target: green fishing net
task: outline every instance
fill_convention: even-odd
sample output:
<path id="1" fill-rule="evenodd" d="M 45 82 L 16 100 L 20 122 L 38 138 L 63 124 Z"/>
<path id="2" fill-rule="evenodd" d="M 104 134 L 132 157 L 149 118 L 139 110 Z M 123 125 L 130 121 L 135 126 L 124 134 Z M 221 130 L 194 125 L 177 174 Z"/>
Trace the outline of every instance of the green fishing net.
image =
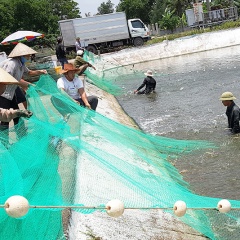
<path id="1" fill-rule="evenodd" d="M 215 208 L 220 199 L 200 196 L 191 192 L 188 185 L 183 179 L 175 167 L 171 164 L 171 160 L 183 157 L 193 151 L 202 151 L 216 147 L 212 144 L 204 141 L 190 141 L 178 140 L 150 135 L 136 129 L 118 123 L 96 112 L 84 108 L 78 105 L 56 88 L 56 82 L 48 75 L 43 75 L 35 86 L 30 87 L 27 92 L 28 102 L 28 107 L 34 114 L 29 120 L 22 119 L 18 125 L 7 130 L 0 132 L 1 169 L 0 176 L 0 203 L 3 207 L 6 200 L 13 195 L 20 195 L 28 199 L 31 206 L 48 206 L 40 208 L 30 208 L 29 212 L 23 217 L 16 219 L 7 215 L 4 208 L 0 208 L 0 239 L 15 239 L 20 240 L 44 239 L 48 240 L 65 239 L 63 226 L 67 224 L 63 218 L 65 207 L 71 207 L 73 211 L 78 211 L 84 214 L 90 214 L 97 210 L 92 207 L 105 206 L 108 201 L 114 199 L 120 199 L 124 204 L 126 208 L 168 208 L 164 211 L 173 214 L 172 207 L 177 200 L 185 201 L 188 208 L 187 212 L 180 220 L 211 239 L 238 239 L 239 233 L 239 210 L 233 210 L 226 214 L 219 213 Z M 103 81 L 108 83 L 113 93 L 114 76 L 110 77 L 111 73 L 106 71 Z M 232 208 L 240 208 L 240 201 L 231 201 Z M 74 208 L 74 206 L 94 206 L 89 208 Z M 94 83 L 94 77 L 90 80 Z M 99 79 L 99 87 L 102 84 Z M 62 206 L 55 209 L 54 206 Z"/>

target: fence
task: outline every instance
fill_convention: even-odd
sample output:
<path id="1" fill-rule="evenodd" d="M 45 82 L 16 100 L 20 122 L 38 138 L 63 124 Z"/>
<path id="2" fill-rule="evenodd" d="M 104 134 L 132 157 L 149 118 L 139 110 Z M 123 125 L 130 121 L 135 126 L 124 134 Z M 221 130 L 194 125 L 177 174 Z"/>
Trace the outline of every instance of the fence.
<path id="1" fill-rule="evenodd" d="M 201 13 L 201 18 L 197 18 L 202 20 L 203 21 L 195 22 L 190 26 L 184 26 L 178 27 L 172 31 L 170 30 L 166 30 L 160 29 L 160 27 L 158 23 L 148 25 L 148 29 L 149 29 L 152 36 L 161 36 L 174 33 L 178 33 L 191 30 L 193 28 L 210 27 L 214 25 L 218 25 L 225 22 L 230 21 L 234 21 L 238 19 L 238 11 L 237 7 L 231 7 L 229 8 L 212 10 L 204 13 Z"/>

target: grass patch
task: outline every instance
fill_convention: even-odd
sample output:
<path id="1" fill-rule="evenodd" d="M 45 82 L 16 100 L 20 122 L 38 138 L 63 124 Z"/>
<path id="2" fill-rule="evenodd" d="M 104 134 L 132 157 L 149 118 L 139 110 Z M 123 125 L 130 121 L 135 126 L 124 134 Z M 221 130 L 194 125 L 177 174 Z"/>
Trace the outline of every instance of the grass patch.
<path id="1" fill-rule="evenodd" d="M 168 34 L 163 36 L 153 36 L 152 39 L 145 43 L 146 45 L 150 45 L 162 42 L 165 40 L 173 40 L 175 39 L 193 35 L 200 34 L 207 32 L 212 32 L 221 30 L 225 30 L 229 29 L 236 28 L 240 27 L 240 20 L 235 20 L 237 21 L 230 21 L 223 23 L 219 25 L 208 27 L 207 28 L 193 29 L 192 30 L 179 33 Z"/>

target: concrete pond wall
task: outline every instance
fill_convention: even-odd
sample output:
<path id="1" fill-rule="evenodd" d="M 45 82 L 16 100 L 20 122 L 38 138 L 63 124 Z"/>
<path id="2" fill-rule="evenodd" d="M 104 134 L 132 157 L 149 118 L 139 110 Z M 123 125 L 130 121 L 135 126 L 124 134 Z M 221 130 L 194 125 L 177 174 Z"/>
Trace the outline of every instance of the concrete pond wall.
<path id="1" fill-rule="evenodd" d="M 108 240 L 174 240 L 197 240 L 206 239 L 202 234 L 197 232 L 186 225 L 179 219 L 170 214 L 160 210 L 151 210 L 147 211 L 135 210 L 127 210 L 120 218 L 111 218 L 106 213 L 96 212 L 92 214 L 86 215 L 73 211 L 71 211 L 67 234 L 67 238 L 73 240 L 85 240 L 89 239 Z M 240 28 L 202 34 L 181 38 L 171 41 L 166 40 L 162 43 L 136 48 L 127 49 L 113 53 L 101 55 L 99 60 L 96 64 L 97 71 L 101 72 L 103 68 L 106 69 L 116 66 L 127 65 L 176 56 L 232 46 L 240 44 Z M 97 111 L 103 115 L 121 123 L 135 127 L 134 121 L 128 117 L 118 104 L 114 97 L 92 85 L 87 82 L 86 87 L 87 93 L 99 96 L 99 105 Z"/>

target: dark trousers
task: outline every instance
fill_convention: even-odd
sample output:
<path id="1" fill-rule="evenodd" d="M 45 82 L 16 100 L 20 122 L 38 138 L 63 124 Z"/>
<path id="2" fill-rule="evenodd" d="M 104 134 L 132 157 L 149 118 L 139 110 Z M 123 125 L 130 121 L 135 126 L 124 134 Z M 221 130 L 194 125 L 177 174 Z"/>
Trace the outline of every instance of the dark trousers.
<path id="1" fill-rule="evenodd" d="M 68 63 L 68 61 L 66 57 L 62 58 L 60 58 L 57 60 L 61 63 L 62 69 L 64 68 L 64 64 L 67 63 Z"/>
<path id="2" fill-rule="evenodd" d="M 12 108 L 15 109 L 19 109 L 16 97 L 15 95 L 12 100 L 7 99 L 1 96 L 0 97 L 0 108 L 8 109 Z M 3 122 L 1 121 L 0 125 L 4 128 L 5 126 L 5 129 L 9 128 L 9 122 Z M 19 118 L 15 118 L 14 120 L 13 118 L 14 124 L 14 125 L 18 124 L 19 120 Z"/>
<path id="3" fill-rule="evenodd" d="M 58 95 L 51 97 L 51 101 L 53 105 L 59 112 L 62 116 L 66 116 L 66 114 L 75 112 L 78 110 L 74 107 L 78 105 L 76 104 L 75 106 L 74 101 L 72 105 L 67 105 L 61 98 L 61 96 L 56 96 Z M 88 96 L 87 98 L 92 110 L 94 110 L 95 112 L 98 102 L 98 98 L 95 96 Z M 83 103 L 82 99 L 75 99 L 81 104 L 79 105 L 85 106 L 84 101 Z"/>
<path id="4" fill-rule="evenodd" d="M 97 107 L 98 103 L 98 98 L 95 96 L 88 96 L 87 98 L 92 110 L 93 110 L 95 111 Z M 80 103 L 80 105 L 81 105 L 85 107 L 85 105 L 81 98 L 77 99 L 74 99 Z"/>
<path id="5" fill-rule="evenodd" d="M 25 95 L 24 91 L 19 87 L 17 87 L 15 91 L 16 100 L 18 104 L 21 103 L 26 102 L 27 101 Z"/>

